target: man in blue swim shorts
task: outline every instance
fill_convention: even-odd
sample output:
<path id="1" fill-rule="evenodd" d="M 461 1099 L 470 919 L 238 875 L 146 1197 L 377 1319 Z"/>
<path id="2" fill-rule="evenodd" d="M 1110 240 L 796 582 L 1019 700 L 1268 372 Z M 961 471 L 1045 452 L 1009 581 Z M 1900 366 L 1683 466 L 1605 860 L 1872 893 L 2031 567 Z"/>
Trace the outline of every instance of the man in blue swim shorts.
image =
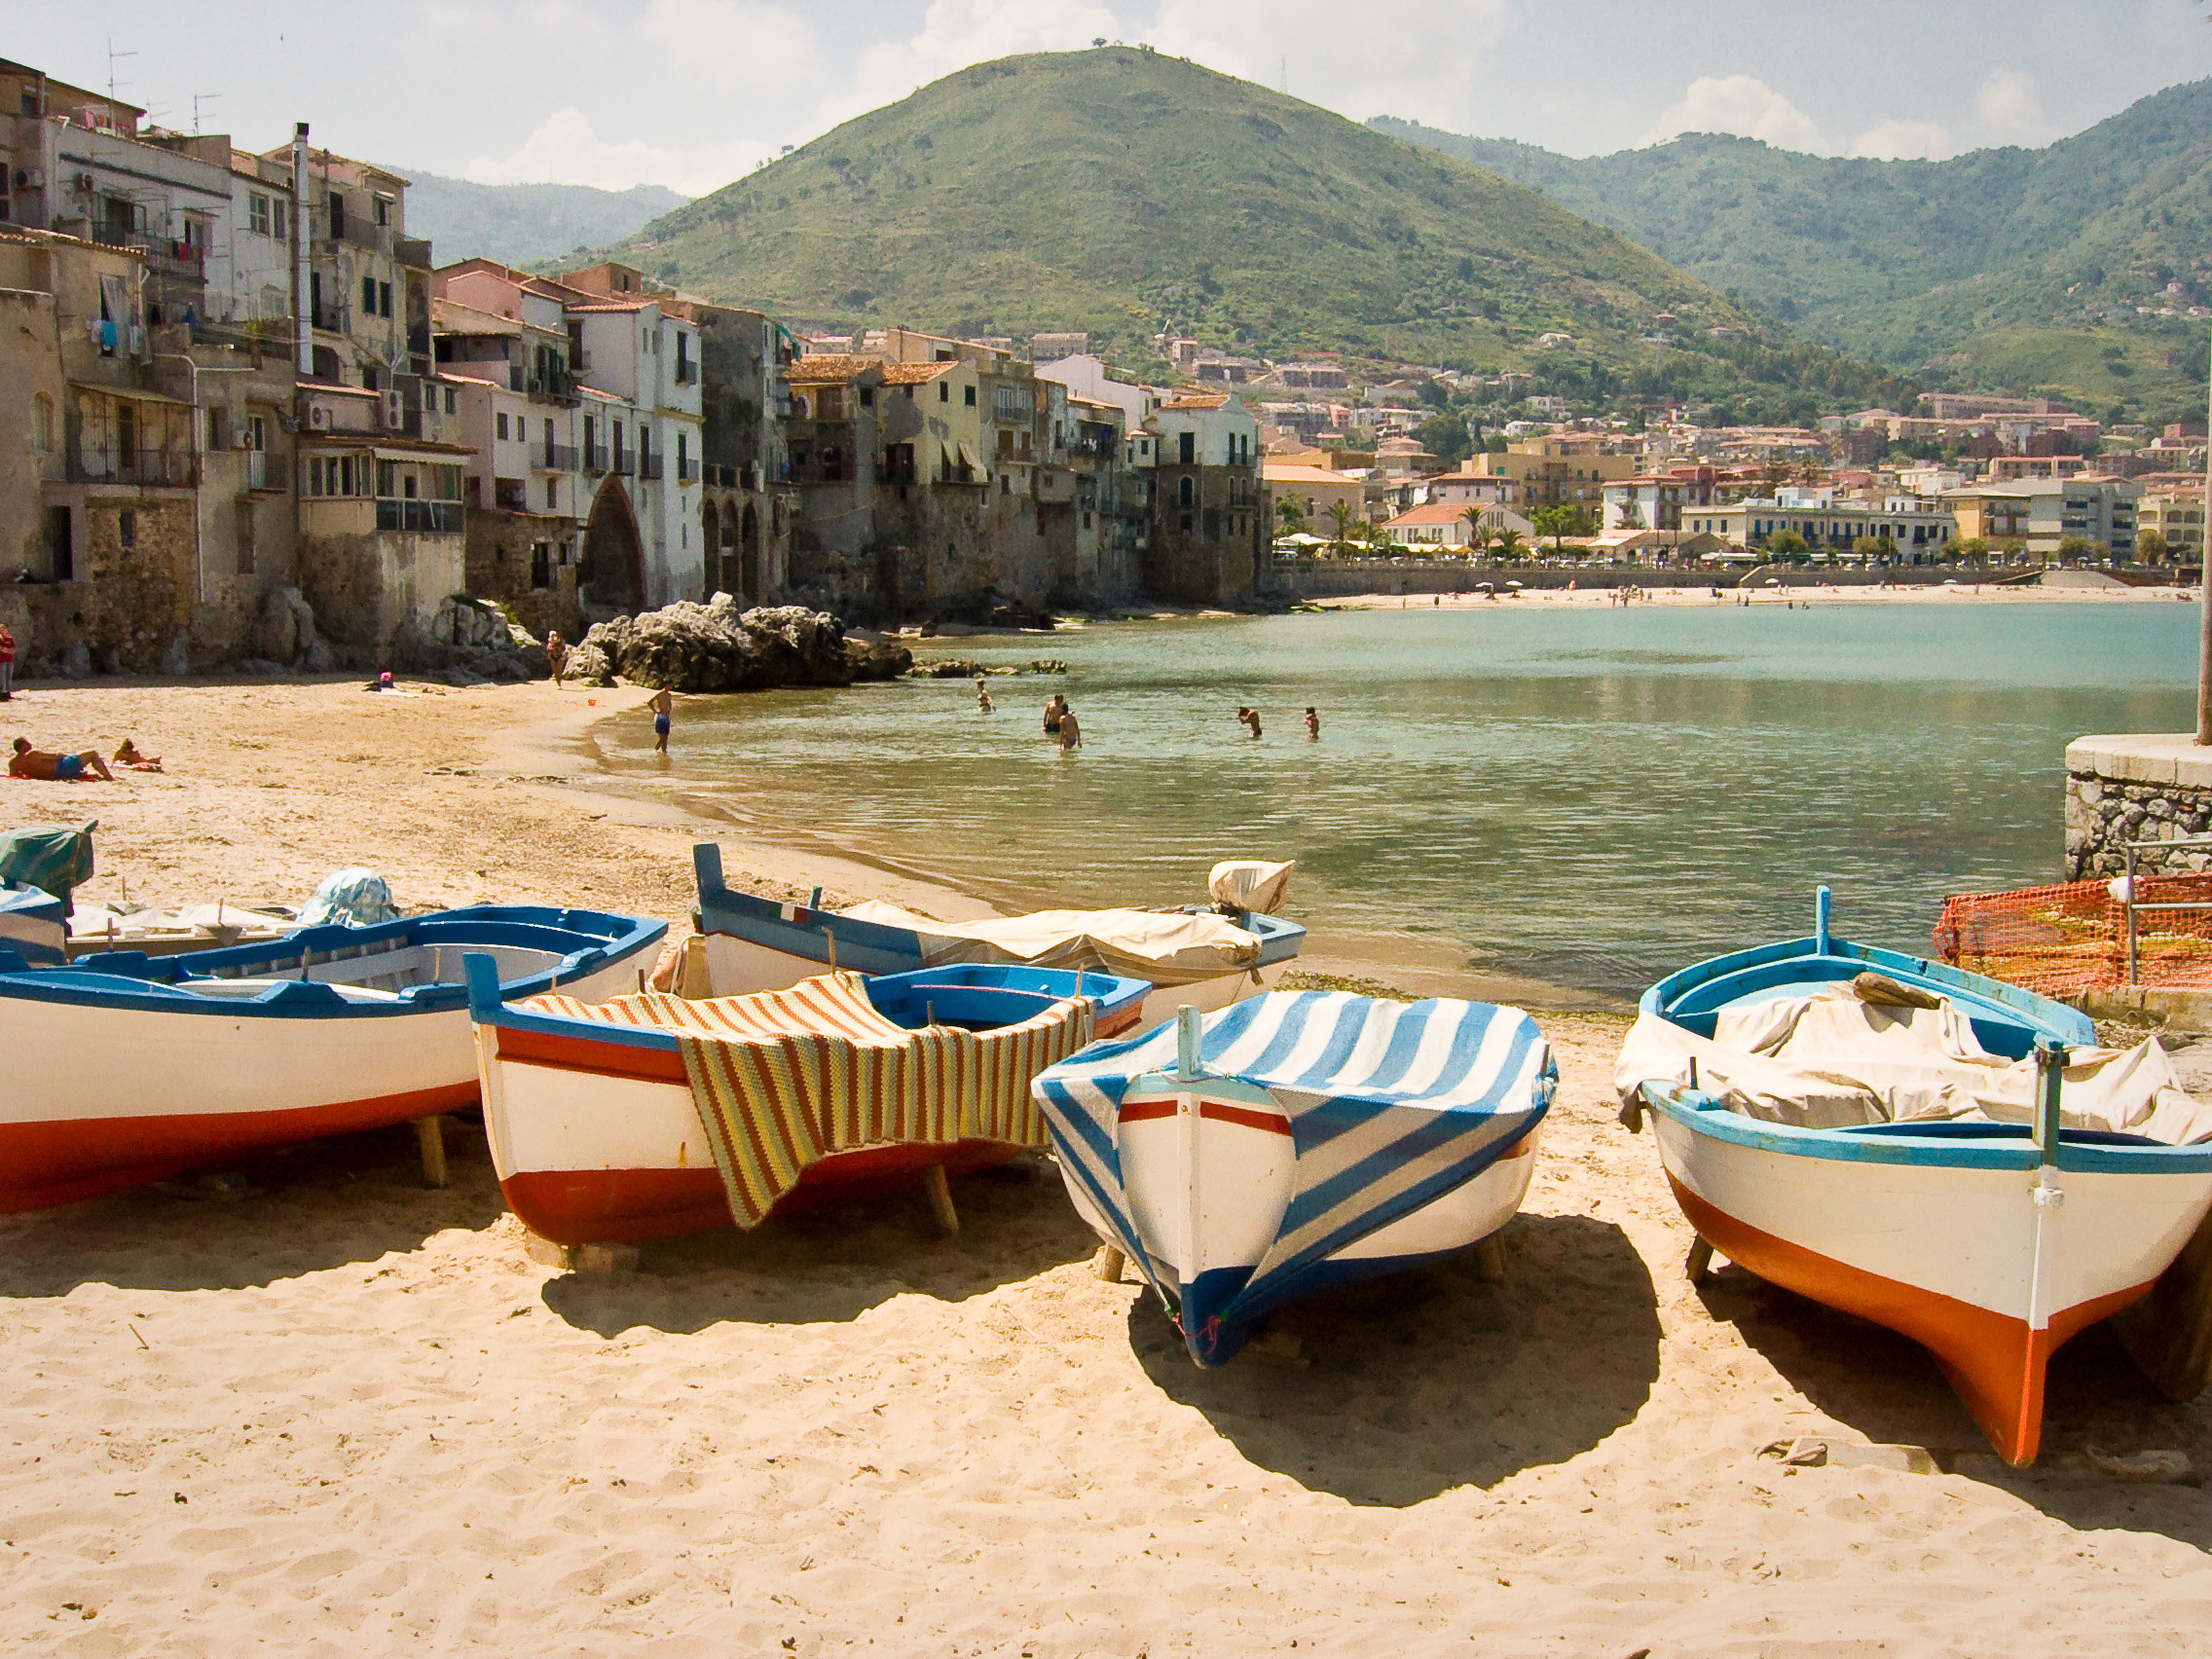
<path id="1" fill-rule="evenodd" d="M 653 726 L 656 741 L 654 747 L 657 754 L 667 755 L 672 719 L 673 700 L 671 694 L 665 687 L 655 693 L 648 706 L 653 712 Z"/>
<path id="2" fill-rule="evenodd" d="M 35 749 L 26 738 L 18 737 L 13 742 L 14 753 L 8 766 L 9 775 L 21 778 L 54 781 L 82 781 L 89 770 L 104 781 L 115 781 L 112 772 L 95 750 L 72 754 L 55 754 Z"/>

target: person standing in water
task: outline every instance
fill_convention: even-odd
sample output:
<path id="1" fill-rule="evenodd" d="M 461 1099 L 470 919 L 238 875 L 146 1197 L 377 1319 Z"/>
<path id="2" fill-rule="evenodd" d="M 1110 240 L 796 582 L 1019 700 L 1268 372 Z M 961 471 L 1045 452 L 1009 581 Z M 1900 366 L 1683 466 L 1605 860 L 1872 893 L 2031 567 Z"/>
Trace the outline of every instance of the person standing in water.
<path id="1" fill-rule="evenodd" d="M 995 703 L 986 686 L 985 678 L 981 675 L 977 675 L 975 683 L 977 709 L 979 713 L 988 714 L 995 712 Z"/>
<path id="2" fill-rule="evenodd" d="M 1064 696 L 1055 692 L 1044 708 L 1043 730 L 1048 737 L 1057 736 L 1066 707 Z"/>
<path id="3" fill-rule="evenodd" d="M 664 687 L 656 691 L 648 706 L 653 712 L 653 727 L 655 735 L 654 753 L 666 756 L 672 724 L 673 700 L 670 691 Z"/>
<path id="4" fill-rule="evenodd" d="M 1062 753 L 1071 752 L 1081 745 L 1080 725 L 1072 708 L 1068 707 L 1063 699 L 1059 699 L 1060 706 L 1056 733 L 1058 743 Z"/>
<path id="5" fill-rule="evenodd" d="M 1317 741 L 1320 730 L 1320 722 L 1314 706 L 1307 706 L 1305 710 L 1305 724 L 1309 741 Z"/>
<path id="6" fill-rule="evenodd" d="M 1239 711 L 1240 717 L 1248 727 L 1250 737 L 1256 741 L 1262 737 L 1261 718 L 1256 708 L 1244 708 Z"/>

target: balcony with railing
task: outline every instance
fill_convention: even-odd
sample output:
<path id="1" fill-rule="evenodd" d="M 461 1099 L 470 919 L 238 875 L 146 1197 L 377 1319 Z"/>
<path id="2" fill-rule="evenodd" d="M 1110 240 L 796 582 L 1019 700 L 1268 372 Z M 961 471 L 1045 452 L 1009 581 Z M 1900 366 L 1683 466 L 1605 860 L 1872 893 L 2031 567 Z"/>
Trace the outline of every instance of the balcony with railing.
<path id="1" fill-rule="evenodd" d="M 609 452 L 605 444 L 589 444 L 582 449 L 583 467 L 586 472 L 596 475 L 608 473 L 609 466 Z"/>
<path id="2" fill-rule="evenodd" d="M 680 459 L 677 463 L 677 473 L 678 481 L 682 484 L 698 483 L 700 476 L 700 465 L 697 461 L 686 459 Z"/>
<path id="3" fill-rule="evenodd" d="M 535 470 L 566 473 L 576 471 L 578 462 L 578 451 L 574 446 L 555 444 L 538 445 L 535 466 Z"/>
<path id="4" fill-rule="evenodd" d="M 66 476 L 68 482 L 124 485 L 145 488 L 193 488 L 199 483 L 199 458 L 187 452 L 156 448 L 133 450 L 102 447 L 78 451 L 67 458 Z"/>
<path id="5" fill-rule="evenodd" d="M 686 358 L 680 357 L 674 371 L 676 384 L 682 386 L 697 384 L 699 377 L 698 364 Z"/>
<path id="6" fill-rule="evenodd" d="M 660 455 L 641 452 L 638 457 L 636 476 L 643 481 L 658 481 L 664 477 L 664 461 Z"/>
<path id="7" fill-rule="evenodd" d="M 611 472 L 617 476 L 626 477 L 631 476 L 633 469 L 632 453 L 618 444 L 612 449 L 611 463 Z"/>
<path id="8" fill-rule="evenodd" d="M 461 502 L 434 501 L 416 499 L 379 498 L 376 503 L 376 525 L 379 530 L 440 534 L 462 534 L 464 527 L 464 510 Z"/>

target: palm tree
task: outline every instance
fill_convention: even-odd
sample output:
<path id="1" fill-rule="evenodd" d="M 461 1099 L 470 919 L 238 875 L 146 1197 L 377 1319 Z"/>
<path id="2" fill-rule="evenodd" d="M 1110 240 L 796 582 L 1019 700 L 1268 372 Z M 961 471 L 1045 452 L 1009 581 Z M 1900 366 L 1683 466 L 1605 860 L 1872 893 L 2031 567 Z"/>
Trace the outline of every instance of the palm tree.
<path id="1" fill-rule="evenodd" d="M 1483 520 L 1481 507 L 1469 504 L 1458 516 L 1468 524 L 1467 549 L 1470 558 L 1480 560 L 1487 550 L 1490 542 L 1490 532 Z"/>
<path id="2" fill-rule="evenodd" d="M 1284 535 L 1295 534 L 1305 531 L 1308 522 L 1305 504 L 1297 498 L 1286 495 L 1278 499 L 1276 506 L 1277 517 Z"/>
<path id="3" fill-rule="evenodd" d="M 1525 540 L 1519 532 L 1510 528 L 1506 528 L 1497 533 L 1496 538 L 1492 544 L 1493 555 L 1499 563 L 1511 563 L 1522 555 Z"/>
<path id="4" fill-rule="evenodd" d="M 1358 515 L 1346 501 L 1340 499 L 1330 502 L 1328 512 L 1336 532 L 1332 544 L 1338 551 L 1348 551 L 1350 539 L 1349 531 Z"/>

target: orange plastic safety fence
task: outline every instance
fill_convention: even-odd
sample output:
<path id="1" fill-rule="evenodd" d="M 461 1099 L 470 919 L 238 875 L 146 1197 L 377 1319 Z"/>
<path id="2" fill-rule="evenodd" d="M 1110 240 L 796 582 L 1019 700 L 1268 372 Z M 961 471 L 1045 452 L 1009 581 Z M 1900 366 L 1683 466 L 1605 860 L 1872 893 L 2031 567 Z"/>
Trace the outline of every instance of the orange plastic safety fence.
<path id="1" fill-rule="evenodd" d="M 2115 891 L 2123 882 L 2084 881 L 1999 893 L 1948 897 L 1933 936 L 1936 955 L 1948 964 L 2053 996 L 2128 984 L 2126 908 Z M 2138 875 L 2137 904 L 2181 903 L 2192 909 L 2136 911 L 2136 984 L 2160 987 L 2212 987 L 2212 874 Z"/>

